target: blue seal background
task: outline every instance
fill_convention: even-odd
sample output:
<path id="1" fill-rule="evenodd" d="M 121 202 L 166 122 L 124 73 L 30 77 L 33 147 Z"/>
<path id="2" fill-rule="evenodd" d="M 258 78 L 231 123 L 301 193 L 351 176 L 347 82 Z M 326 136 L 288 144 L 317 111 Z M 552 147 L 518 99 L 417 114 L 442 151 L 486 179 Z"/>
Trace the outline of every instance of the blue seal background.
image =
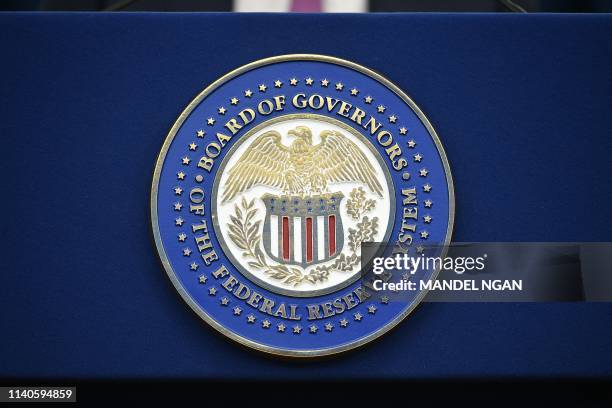
<path id="1" fill-rule="evenodd" d="M 183 123 L 174 138 L 165 158 L 158 188 L 158 219 L 163 245 L 175 275 L 198 306 L 224 327 L 240 336 L 271 347 L 293 350 L 313 350 L 338 347 L 355 341 L 382 329 L 414 302 L 418 292 L 414 292 L 409 301 L 397 301 L 382 305 L 376 292 L 362 304 L 335 317 L 311 321 L 307 320 L 306 305 L 332 301 L 361 285 L 359 281 L 334 293 L 310 298 L 299 298 L 272 293 L 248 281 L 226 258 L 216 236 L 211 241 L 221 259 L 209 266 L 201 264 L 191 232 L 191 225 L 200 223 L 202 218 L 206 219 L 211 237 L 215 235 L 211 216 L 213 183 L 217 170 L 232 146 L 249 130 L 265 120 L 292 113 L 312 113 L 329 116 L 355 128 L 378 152 L 389 169 L 395 188 L 396 212 L 391 238 L 393 242 L 398 238 L 403 212 L 401 188 L 417 187 L 419 214 L 418 226 L 413 245 L 444 243 L 448 227 L 449 199 L 448 183 L 441 158 L 431 136 L 416 114 L 398 95 L 381 83 L 361 72 L 329 62 L 309 61 L 284 61 L 255 68 L 223 83 L 202 100 Z M 350 102 L 364 110 L 382 124 L 380 131 L 384 129 L 391 131 L 409 165 L 399 172 L 393 169 L 383 146 L 369 132 L 343 116 L 334 114 L 338 106 L 329 114 L 326 107 L 319 109 L 298 109 L 290 102 L 296 93 L 317 94 Z M 216 132 L 229 133 L 223 124 L 247 107 L 254 109 L 262 99 L 271 99 L 276 95 L 287 95 L 285 109 L 265 116 L 258 113 L 254 121 L 241 129 L 226 145 L 218 157 L 210 174 L 196 167 L 198 159 L 204 154 L 205 145 L 216 140 Z M 249 284 L 250 288 L 279 303 L 297 304 L 302 318 L 299 322 L 269 316 L 239 300 L 220 285 L 225 279 L 214 282 L 211 272 L 223 265 L 241 281 Z M 188 212 L 189 191 L 194 187 L 201 187 L 206 193 L 205 218 Z M 265 317 L 273 323 L 269 329 L 262 329 L 261 322 Z M 220 306 L 220 299 L 226 295 L 231 301 L 230 306 Z M 291 329 L 297 322 L 304 330 L 296 336 Z M 175 224 L 175 219 L 178 215 L 186 221 L 180 229 Z M 186 242 L 178 242 L 177 236 L 181 231 L 188 235 Z M 251 313 L 258 318 L 254 324 L 247 323 L 246 316 Z M 276 326 L 279 322 L 288 326 L 284 333 L 277 332 Z M 434 218 L 430 224 L 424 224 L 422 217 L 428 213 Z M 323 325 L 328 322 L 335 324 L 332 332 L 324 331 Z M 200 284 L 198 278 L 205 269 L 208 282 Z M 343 318 L 349 319 L 349 327 L 341 328 L 338 321 Z M 194 272 L 189 269 L 189 264 L 195 261 L 202 265 Z M 188 166 L 183 165 L 180 159 L 186 155 L 193 160 Z M 309 333 L 308 328 L 313 322 L 319 328 L 316 334 Z M 181 196 L 174 195 L 174 186 L 179 186 L 185 190 Z M 175 211 L 173 206 L 178 200 L 184 204 L 182 211 Z M 243 311 L 238 317 L 232 313 L 233 306 L 239 306 Z M 431 234 L 427 239 L 421 239 L 418 232 L 426 230 Z M 186 258 L 182 251 L 187 246 L 195 252 Z M 417 152 L 423 156 L 421 163 L 414 162 L 413 155 Z M 433 186 L 431 192 L 425 193 L 421 186 L 427 183 Z M 219 290 L 215 296 L 210 296 L 208 290 L 213 285 Z M 426 177 L 419 177 L 420 168 L 426 168 L 429 172 Z M 193 142 L 199 146 L 195 152 L 188 149 L 188 145 Z M 179 170 L 186 174 L 185 180 L 176 180 Z M 361 321 L 354 321 L 353 313 L 360 313 L 363 317 Z M 424 203 L 427 198 L 434 203 L 431 208 L 425 208 Z M 223 116 L 217 113 L 221 105 L 228 110 Z M 373 97 L 372 104 L 366 104 L 363 99 L 369 95 Z M 248 88 L 254 92 L 249 99 L 243 95 Z M 412 175 L 409 180 L 402 179 L 402 174 L 407 171 Z M 290 86 L 290 78 L 299 79 L 297 86 Z M 207 134 L 201 138 L 196 137 L 198 130 L 204 130 Z M 408 139 L 416 142 L 416 148 L 408 148 Z M 240 100 L 236 106 L 229 104 L 234 96 Z M 202 175 L 205 179 L 199 184 L 195 179 L 195 175 Z M 400 135 L 399 130 L 402 126 L 408 130 L 407 135 Z M 377 309 L 374 314 L 367 312 L 372 303 Z M 210 116 L 216 120 L 213 126 L 206 125 Z M 396 123 L 390 123 L 388 119 L 392 114 L 397 117 Z M 259 83 L 268 87 L 263 93 L 258 90 Z M 352 87 L 359 90 L 357 97 L 350 94 Z M 282 80 L 281 89 L 274 86 L 275 80 Z M 307 85 L 304 78 L 313 78 L 313 85 Z M 336 90 L 335 83 L 343 83 L 344 89 Z M 326 88 L 320 84 L 325 78 L 330 82 Z M 383 113 L 376 112 L 380 104 L 386 108 Z"/>
<path id="2" fill-rule="evenodd" d="M 406 323 L 358 352 L 311 364 L 279 361 L 240 348 L 218 335 L 186 307 L 161 269 L 151 241 L 149 211 L 150 181 L 156 155 L 170 126 L 196 91 L 238 66 L 273 55 L 302 52 L 334 55 L 381 71 L 417 100 L 435 124 L 452 163 L 458 209 L 453 240 L 460 242 L 531 241 L 610 241 L 612 225 L 608 204 L 612 199 L 609 107 L 612 103 L 612 42 L 612 15 L 409 14 L 325 15 L 283 15 L 44 13 L 22 14 L 0 13 L 0 39 L 6 63 L 0 66 L 6 82 L 0 96 L 3 139 L 2 216 L 3 231 L 0 316 L 4 332 L 0 349 L 0 375 L 4 378 L 93 378 L 158 377 L 221 379 L 347 379 L 585 377 L 612 376 L 612 309 L 609 303 L 470 304 L 421 304 Z M 258 29 L 255 47 L 253 29 Z"/>

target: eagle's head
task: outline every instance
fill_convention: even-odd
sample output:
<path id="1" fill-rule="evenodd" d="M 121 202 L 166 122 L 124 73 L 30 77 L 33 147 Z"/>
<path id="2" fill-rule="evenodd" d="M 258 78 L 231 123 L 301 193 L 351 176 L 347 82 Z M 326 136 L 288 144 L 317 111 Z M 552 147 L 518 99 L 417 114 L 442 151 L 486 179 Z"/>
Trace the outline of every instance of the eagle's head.
<path id="1" fill-rule="evenodd" d="M 288 131 L 288 135 L 294 136 L 302 140 L 308 144 L 308 145 L 312 145 L 312 134 L 309 128 L 305 126 L 298 126 L 294 129 Z"/>

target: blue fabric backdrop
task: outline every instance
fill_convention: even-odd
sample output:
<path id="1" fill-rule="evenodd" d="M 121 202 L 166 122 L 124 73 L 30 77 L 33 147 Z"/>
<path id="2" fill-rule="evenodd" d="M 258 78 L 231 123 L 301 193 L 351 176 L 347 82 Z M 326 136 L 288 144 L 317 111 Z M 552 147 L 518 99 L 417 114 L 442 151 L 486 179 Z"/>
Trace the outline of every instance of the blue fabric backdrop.
<path id="1" fill-rule="evenodd" d="M 394 331 L 357 352 L 319 362 L 284 362 L 242 349 L 213 332 L 182 302 L 158 263 L 150 234 L 148 199 L 154 161 L 169 127 L 192 97 L 212 81 L 240 65 L 268 56 L 292 53 L 328 54 L 356 62 L 382 73 L 409 93 L 435 124 L 452 165 L 457 199 L 454 241 L 611 241 L 612 159 L 611 115 L 612 97 L 612 15 L 491 15 L 475 14 L 363 15 L 80 14 L 4 14 L 0 14 L 1 81 L 0 106 L 2 221 L 3 244 L 0 273 L 0 376 L 99 377 L 318 378 L 370 378 L 515 376 L 610 376 L 612 372 L 612 304 L 425 304 Z"/>

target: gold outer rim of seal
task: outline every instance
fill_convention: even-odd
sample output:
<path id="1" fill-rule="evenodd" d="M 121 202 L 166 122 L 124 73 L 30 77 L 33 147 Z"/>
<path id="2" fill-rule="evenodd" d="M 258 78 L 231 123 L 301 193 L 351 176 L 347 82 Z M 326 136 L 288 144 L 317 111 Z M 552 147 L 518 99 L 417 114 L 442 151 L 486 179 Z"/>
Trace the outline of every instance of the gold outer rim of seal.
<path id="1" fill-rule="evenodd" d="M 357 348 L 379 337 L 388 332 L 406 318 L 421 302 L 426 295 L 428 291 L 421 291 L 414 301 L 405 310 L 379 329 L 367 335 L 349 342 L 334 347 L 305 350 L 297 350 L 274 347 L 256 342 L 229 330 L 219 323 L 202 308 L 196 302 L 182 284 L 172 268 L 162 242 L 159 228 L 157 203 L 160 177 L 166 155 L 179 129 L 195 108 L 213 91 L 233 78 L 258 67 L 289 61 L 315 61 L 344 66 L 364 74 L 376 80 L 399 96 L 413 111 L 424 125 L 435 144 L 444 168 L 447 182 L 449 206 L 448 211 L 448 224 L 444 243 L 445 247 L 450 243 L 453 229 L 455 212 L 455 202 L 453 182 L 449 162 L 441 142 L 435 130 L 429 120 L 412 99 L 397 86 L 383 76 L 368 68 L 352 62 L 331 56 L 312 54 L 288 54 L 261 59 L 242 66 L 222 76 L 207 87 L 194 98 L 181 113 L 171 128 L 165 139 L 157 158 L 153 176 L 150 201 L 152 233 L 157 251 L 163 266 L 170 280 L 185 302 L 207 323 L 219 332 L 240 344 L 262 352 L 277 356 L 303 358 L 329 356 Z M 436 278 L 439 271 L 435 271 L 432 277 Z"/>

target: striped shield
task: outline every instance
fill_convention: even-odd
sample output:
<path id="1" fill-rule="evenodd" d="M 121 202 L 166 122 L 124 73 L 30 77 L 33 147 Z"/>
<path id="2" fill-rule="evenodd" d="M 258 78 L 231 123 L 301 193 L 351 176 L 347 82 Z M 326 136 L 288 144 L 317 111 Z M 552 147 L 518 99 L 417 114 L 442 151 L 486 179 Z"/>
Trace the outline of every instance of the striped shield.
<path id="1" fill-rule="evenodd" d="M 266 207 L 266 214 L 263 232 L 263 239 L 265 251 L 272 259 L 284 264 L 294 264 L 305 267 L 328 261 L 342 252 L 344 241 L 344 234 L 340 212 L 340 205 L 344 195 L 340 192 L 322 195 L 305 197 L 295 196 L 279 196 L 267 194 L 262 198 Z"/>

